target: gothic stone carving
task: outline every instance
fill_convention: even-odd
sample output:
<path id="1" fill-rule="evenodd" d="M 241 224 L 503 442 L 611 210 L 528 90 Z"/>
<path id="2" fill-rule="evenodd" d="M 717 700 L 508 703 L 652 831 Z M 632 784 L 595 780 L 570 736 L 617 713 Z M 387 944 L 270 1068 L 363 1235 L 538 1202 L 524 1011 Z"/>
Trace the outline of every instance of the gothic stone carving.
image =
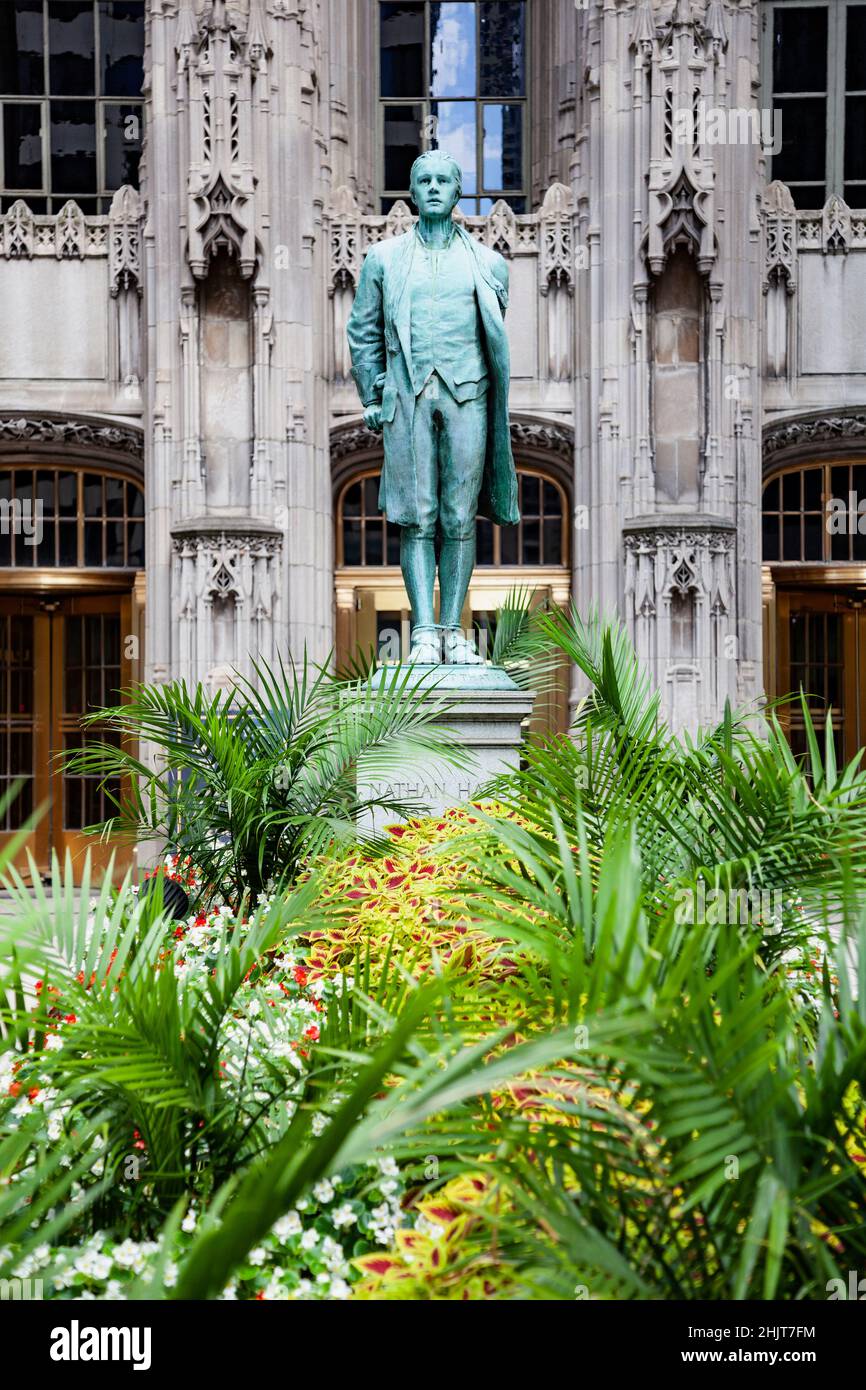
<path id="1" fill-rule="evenodd" d="M 267 63 L 271 50 L 259 0 L 251 0 L 252 7 L 226 4 L 226 0 L 210 0 L 197 12 L 187 0 L 179 16 L 175 43 L 179 90 L 189 128 L 190 161 L 187 185 L 190 206 L 188 260 L 194 278 L 206 278 L 210 259 L 221 248 L 237 258 L 242 277 L 253 277 L 257 261 L 254 209 L 254 181 L 248 124 L 251 94 L 257 77 L 267 81 Z"/>
<path id="2" fill-rule="evenodd" d="M 125 185 L 114 194 L 109 215 L 109 283 L 112 297 L 116 297 L 121 289 L 135 288 L 140 295 L 142 290 L 139 241 L 141 212 L 139 195 L 135 189 Z"/>
<path id="3" fill-rule="evenodd" d="M 662 598 L 698 593 L 707 601 L 709 611 L 715 615 L 731 612 L 735 589 L 733 578 L 735 536 L 732 528 L 658 525 L 650 525 L 627 532 L 624 541 L 626 556 L 626 588 L 634 597 L 634 612 L 643 616 L 655 616 Z"/>
<path id="4" fill-rule="evenodd" d="M 234 669 L 251 676 L 250 653 L 267 662 L 274 660 L 281 587 L 282 538 L 276 533 L 209 531 L 174 532 L 172 542 L 179 667 L 181 674 L 190 680 L 203 670 L 211 684 L 225 684 Z"/>
<path id="5" fill-rule="evenodd" d="M 10 259 L 27 259 L 47 256 L 59 259 L 79 259 L 107 256 L 109 248 L 108 234 L 109 218 L 102 216 L 86 217 L 74 201 L 69 201 L 54 215 L 34 215 L 23 200 L 17 200 L 0 219 L 0 256 Z"/>
<path id="6" fill-rule="evenodd" d="M 73 418 L 29 417 L 3 414 L 0 418 L 0 442 L 24 443 L 28 442 L 103 451 L 120 452 L 141 461 L 143 454 L 143 437 L 141 431 L 125 426 L 109 425 Z"/>
<path id="7" fill-rule="evenodd" d="M 762 200 L 765 232 L 765 248 L 763 290 L 766 295 L 773 282 L 784 283 L 788 294 L 793 294 L 796 288 L 797 273 L 795 237 L 796 210 L 791 193 L 785 184 L 777 180 L 770 184 Z"/>
<path id="8" fill-rule="evenodd" d="M 763 452 L 766 459 L 783 451 L 806 448 L 828 444 L 859 440 L 866 438 L 866 411 L 853 414 L 826 415 L 803 419 L 785 420 L 772 424 L 765 430 L 763 438 Z"/>

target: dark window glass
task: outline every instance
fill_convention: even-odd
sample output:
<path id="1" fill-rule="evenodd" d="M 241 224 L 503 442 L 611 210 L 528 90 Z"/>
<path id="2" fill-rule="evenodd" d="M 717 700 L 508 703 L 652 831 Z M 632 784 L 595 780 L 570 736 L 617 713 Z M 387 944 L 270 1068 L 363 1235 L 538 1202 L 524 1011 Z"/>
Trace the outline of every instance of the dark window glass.
<path id="1" fill-rule="evenodd" d="M 142 108 L 138 106 L 124 106 L 106 103 L 103 107 L 105 131 L 105 187 L 112 192 L 126 183 L 138 187 L 142 142 Z"/>
<path id="2" fill-rule="evenodd" d="M 361 554 L 361 523 L 357 520 L 346 520 L 344 524 L 343 532 L 344 554 L 344 563 L 348 566 L 357 566 L 362 563 Z"/>
<path id="3" fill-rule="evenodd" d="M 142 517 L 144 514 L 144 507 L 143 494 L 140 489 L 129 483 L 127 483 L 127 511 L 129 516 L 134 517 Z"/>
<path id="4" fill-rule="evenodd" d="M 361 511 L 361 484 L 354 484 L 345 491 L 343 503 L 343 513 L 344 517 L 355 517 L 360 515 Z"/>
<path id="5" fill-rule="evenodd" d="M 844 163 L 844 176 L 846 180 L 859 181 L 866 181 L 866 96 L 848 96 L 846 100 Z"/>
<path id="6" fill-rule="evenodd" d="M 777 6 L 774 13 L 773 74 L 773 89 L 775 93 L 822 92 L 827 89 L 827 26 L 828 12 L 826 6 L 802 8 Z"/>
<path id="7" fill-rule="evenodd" d="M 59 535 L 58 564 L 62 567 L 76 567 L 78 562 L 77 546 L 78 530 L 76 521 L 67 521 L 61 520 L 58 527 Z"/>
<path id="8" fill-rule="evenodd" d="M 386 536 L 387 556 L 386 563 L 390 565 L 398 565 L 400 562 L 400 541 L 399 528 L 392 525 L 386 524 Z"/>
<path id="9" fill-rule="evenodd" d="M 365 536 L 366 538 L 364 564 L 369 565 L 381 565 L 383 561 L 383 530 L 382 523 L 377 520 L 367 520 Z"/>
<path id="10" fill-rule="evenodd" d="M 408 190 L 411 165 L 421 152 L 422 144 L 421 133 L 423 109 L 420 105 L 410 106 L 389 106 L 384 107 L 384 137 L 385 145 L 384 180 L 386 188 Z"/>
<path id="11" fill-rule="evenodd" d="M 459 0 L 455 3 L 436 0 L 430 4 L 430 51 L 431 97 L 473 97 L 476 92 L 476 4 Z"/>
<path id="12" fill-rule="evenodd" d="M 562 540 L 562 522 L 560 517 L 548 518 L 544 522 L 544 551 L 541 562 L 547 565 L 559 565 L 564 563 Z"/>
<path id="13" fill-rule="evenodd" d="M 765 511 L 777 511 L 779 508 L 779 480 L 775 479 L 766 485 L 763 495 L 763 506 Z"/>
<path id="14" fill-rule="evenodd" d="M 35 491 L 35 504 L 42 509 L 43 518 L 53 517 L 55 512 L 55 473 L 47 471 L 41 471 L 36 474 Z"/>
<path id="15" fill-rule="evenodd" d="M 518 526 L 507 526 L 500 529 L 500 563 L 504 565 L 516 565 L 518 561 Z"/>
<path id="16" fill-rule="evenodd" d="M 77 475 L 73 473 L 60 473 L 58 479 L 58 511 L 61 516 L 72 517 L 77 516 Z"/>
<path id="17" fill-rule="evenodd" d="M 128 526 L 128 546 L 127 565 L 132 568 L 141 568 L 144 564 L 144 523 L 136 522 Z"/>
<path id="18" fill-rule="evenodd" d="M 387 3 L 381 5 L 380 20 L 380 94 L 384 97 L 420 97 L 424 95 L 423 59 L 424 27 L 424 6 L 420 3 Z"/>
<path id="19" fill-rule="evenodd" d="M 106 525 L 106 549 L 105 564 L 109 567 L 123 567 L 125 562 L 124 551 L 124 525 L 120 522 L 111 522 Z"/>
<path id="20" fill-rule="evenodd" d="M 369 477 L 364 480 L 364 513 L 369 518 L 376 518 L 378 511 L 378 497 L 379 481 L 378 477 Z"/>
<path id="21" fill-rule="evenodd" d="M 808 510 L 820 511 L 822 507 L 822 470 L 818 468 L 812 468 L 803 471 L 804 507 Z M 765 506 L 767 505 L 765 493 Z"/>
<path id="22" fill-rule="evenodd" d="M 783 490 L 783 508 L 788 511 L 799 511 L 801 507 L 801 472 L 793 472 L 785 475 L 782 480 Z"/>
<path id="23" fill-rule="evenodd" d="M 479 55 L 481 96 L 501 98 L 524 95 L 525 5 L 507 0 L 493 0 L 480 4 L 480 36 Z"/>
<path id="24" fill-rule="evenodd" d="M 850 558 L 849 553 L 849 536 L 842 531 L 841 533 L 831 533 L 830 537 L 831 547 L 831 559 L 834 561 L 846 561 Z"/>
<path id="25" fill-rule="evenodd" d="M 84 565 L 90 567 L 101 567 L 103 563 L 103 550 L 102 546 L 103 532 L 102 522 L 85 523 L 85 546 Z"/>
<path id="26" fill-rule="evenodd" d="M 782 127 L 782 143 L 780 152 L 773 158 L 773 178 L 788 182 L 822 181 L 825 176 L 826 143 L 826 100 L 822 97 L 812 98 L 788 98 L 776 100 L 775 105 L 781 111 Z"/>
<path id="27" fill-rule="evenodd" d="M 485 518 L 478 518 L 476 528 L 477 547 L 476 552 L 476 560 L 478 565 L 492 565 L 494 561 L 494 531 L 493 524 Z"/>
<path id="28" fill-rule="evenodd" d="M 783 540 L 783 559 L 787 561 L 795 561 L 801 559 L 800 515 L 791 516 L 785 515 L 782 520 Z"/>
<path id="29" fill-rule="evenodd" d="M 808 514 L 804 514 L 804 548 L 803 559 L 819 561 L 823 560 L 823 542 L 824 528 L 823 517 L 819 514 Z"/>
<path id="30" fill-rule="evenodd" d="M 86 516 L 101 516 L 103 512 L 102 478 L 98 475 L 86 475 L 84 477 L 84 511 Z"/>
<path id="31" fill-rule="evenodd" d="M 69 196 L 79 193 L 96 192 L 96 151 L 95 106 L 94 102 L 72 101 L 52 101 L 50 105 L 51 121 L 51 174 L 53 192 Z"/>
<path id="32" fill-rule="evenodd" d="M 530 475 L 522 475 L 520 480 L 521 484 L 521 511 L 526 515 L 538 516 L 540 492 L 538 478 Z"/>
<path id="33" fill-rule="evenodd" d="M 846 89 L 850 91 L 866 91 L 866 5 L 849 5 L 846 12 L 847 22 L 846 53 Z"/>
<path id="34" fill-rule="evenodd" d="M 32 504 L 33 498 L 33 476 L 32 472 L 18 470 L 14 476 L 14 494 L 19 500 Z"/>
<path id="35" fill-rule="evenodd" d="M 95 49 L 93 19 L 93 6 L 90 0 L 49 0 L 48 9 L 49 63 L 49 90 L 54 95 L 95 95 Z"/>
<path id="36" fill-rule="evenodd" d="M 5 172 L 5 187 L 25 190 L 41 188 L 43 182 L 42 165 L 41 104 L 3 103 L 3 120 Z"/>
<path id="37" fill-rule="evenodd" d="M 540 561 L 540 537 L 541 527 L 539 519 L 524 519 L 522 527 L 522 537 L 523 541 L 521 563 L 528 565 L 538 565 Z"/>
<path id="38" fill-rule="evenodd" d="M 43 26 L 42 0 L 5 0 L 0 5 L 0 93 L 21 95 L 41 95 L 44 91 Z"/>
<path id="39" fill-rule="evenodd" d="M 100 0 L 100 44 L 102 68 L 102 93 L 109 96 L 136 96 L 140 94 L 143 81 L 143 57 L 144 11 L 143 0 Z"/>
<path id="40" fill-rule="evenodd" d="M 107 516 L 118 517 L 123 515 L 124 505 L 124 484 L 122 480 L 106 476 L 105 483 L 105 512 Z"/>

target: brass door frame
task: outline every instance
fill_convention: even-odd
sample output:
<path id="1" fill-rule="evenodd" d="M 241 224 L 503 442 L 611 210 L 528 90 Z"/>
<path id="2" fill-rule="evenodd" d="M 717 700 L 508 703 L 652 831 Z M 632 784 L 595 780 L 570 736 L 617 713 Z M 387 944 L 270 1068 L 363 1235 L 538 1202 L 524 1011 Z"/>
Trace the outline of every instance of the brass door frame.
<path id="1" fill-rule="evenodd" d="M 68 593 L 66 584 L 55 584 L 53 592 L 27 595 L 3 593 L 10 586 L 0 583 L 0 613 L 27 616 L 33 618 L 33 809 L 42 812 L 20 853 L 19 868 L 25 870 L 28 849 L 42 875 L 50 869 L 52 849 L 56 851 L 62 862 L 69 851 L 76 878 L 86 851 L 90 850 L 92 867 L 97 876 L 106 869 L 114 852 L 116 871 L 125 872 L 132 862 L 132 847 L 118 847 L 64 826 L 64 795 L 63 772 L 56 754 L 63 746 L 63 734 L 79 726 L 80 717 L 64 714 L 65 618 L 115 612 L 120 622 L 120 688 L 129 687 L 133 676 L 133 663 L 127 655 L 126 635 L 133 633 L 133 594 L 129 590 L 118 592 L 117 576 L 112 582 L 93 585 L 97 593 Z M 0 844 L 9 842 L 12 832 L 0 832 Z"/>
<path id="2" fill-rule="evenodd" d="M 866 655 L 866 615 L 863 604 L 854 597 L 856 590 L 849 592 L 824 585 L 778 588 L 776 595 L 778 694 L 797 696 L 798 692 L 791 675 L 790 622 L 792 612 L 800 609 L 815 613 L 838 614 L 841 619 L 842 708 L 834 711 L 834 726 L 840 728 L 843 753 L 846 761 L 854 757 L 862 746 L 866 715 L 866 671 L 863 666 Z M 779 707 L 780 724 L 788 736 L 800 720 L 800 699 L 796 698 Z"/>

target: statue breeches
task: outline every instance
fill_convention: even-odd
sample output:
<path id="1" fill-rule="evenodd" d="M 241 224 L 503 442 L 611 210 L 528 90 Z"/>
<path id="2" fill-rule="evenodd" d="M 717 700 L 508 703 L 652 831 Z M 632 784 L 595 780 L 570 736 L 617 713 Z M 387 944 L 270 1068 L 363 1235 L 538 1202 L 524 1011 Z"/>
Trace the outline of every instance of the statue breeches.
<path id="1" fill-rule="evenodd" d="M 459 540 L 474 537 L 478 501 L 485 465 L 487 425 L 487 393 L 459 404 L 438 377 L 434 376 L 414 404 L 413 441 L 416 468 L 418 511 L 418 524 L 404 529 L 418 538 Z"/>

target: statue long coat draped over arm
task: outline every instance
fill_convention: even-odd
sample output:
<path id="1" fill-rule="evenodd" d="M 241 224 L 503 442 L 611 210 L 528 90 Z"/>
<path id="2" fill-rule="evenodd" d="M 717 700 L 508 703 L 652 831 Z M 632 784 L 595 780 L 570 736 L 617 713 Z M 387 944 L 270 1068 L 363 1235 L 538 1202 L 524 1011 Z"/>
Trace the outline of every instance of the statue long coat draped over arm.
<path id="1" fill-rule="evenodd" d="M 352 373 L 365 407 L 381 400 L 384 454 L 378 505 L 392 523 L 402 526 L 418 524 L 417 483 L 413 445 L 414 390 L 411 377 L 410 314 L 409 296 L 405 292 L 417 237 L 413 231 L 373 245 L 366 256 L 347 330 L 353 366 Z M 511 448 L 508 412 L 510 368 L 509 348 L 503 320 L 508 298 L 508 268 L 502 255 L 475 241 L 458 223 L 454 230 L 469 250 L 490 381 L 485 467 L 478 507 L 479 514 L 498 524 L 518 523 L 517 482 Z"/>

